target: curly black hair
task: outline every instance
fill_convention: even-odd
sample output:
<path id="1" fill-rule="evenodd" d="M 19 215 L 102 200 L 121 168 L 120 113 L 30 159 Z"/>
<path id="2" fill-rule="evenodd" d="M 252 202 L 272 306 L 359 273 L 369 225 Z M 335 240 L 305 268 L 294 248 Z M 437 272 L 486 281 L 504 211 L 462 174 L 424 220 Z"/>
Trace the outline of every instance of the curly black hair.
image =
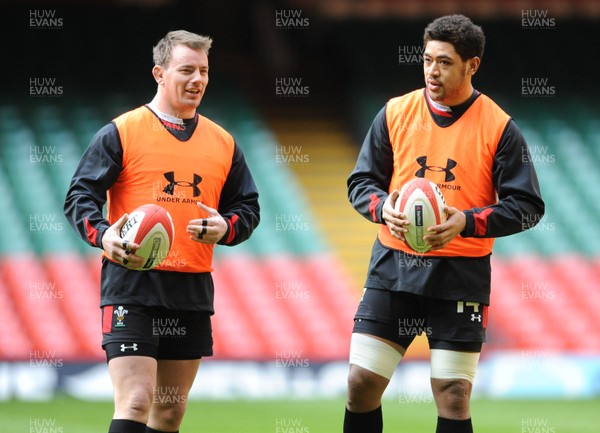
<path id="1" fill-rule="evenodd" d="M 437 18 L 433 21 L 425 28 L 423 40 L 425 46 L 429 41 L 433 40 L 451 43 L 463 61 L 475 57 L 482 58 L 485 44 L 485 37 L 483 31 L 480 26 L 475 25 L 469 18 L 463 15 L 450 15 Z"/>

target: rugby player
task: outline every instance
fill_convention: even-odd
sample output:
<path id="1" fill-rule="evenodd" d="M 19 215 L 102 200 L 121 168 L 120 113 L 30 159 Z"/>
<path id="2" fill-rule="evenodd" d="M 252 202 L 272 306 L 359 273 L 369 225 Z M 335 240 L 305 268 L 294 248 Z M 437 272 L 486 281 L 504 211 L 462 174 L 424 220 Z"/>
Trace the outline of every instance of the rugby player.
<path id="1" fill-rule="evenodd" d="M 103 250 L 100 305 L 102 309 L 102 346 L 106 353 L 114 394 L 115 409 L 108 433 L 146 433 L 177 432 L 185 412 L 187 397 L 196 375 L 201 358 L 213 355 L 211 317 L 213 313 L 214 288 L 211 276 L 214 245 L 235 245 L 247 239 L 259 223 L 258 192 L 241 150 L 230 134 L 218 125 L 196 112 L 209 82 L 208 53 L 212 43 L 211 38 L 180 30 L 167 33 L 153 49 L 154 64 L 152 74 L 157 83 L 157 92 L 151 102 L 119 116 L 97 132 L 81 159 L 68 190 L 64 207 L 66 217 L 85 242 Z M 137 271 L 143 260 L 133 252 L 138 245 L 124 241 L 119 233 L 130 212 L 138 206 L 149 203 L 163 206 L 172 215 L 176 236 L 169 253 L 155 270 Z M 105 203 L 108 213 L 102 215 Z"/>
<path id="2" fill-rule="evenodd" d="M 425 333 L 431 350 L 431 385 L 437 409 L 437 433 L 469 433 L 473 431 L 470 410 L 470 396 L 487 324 L 491 274 L 490 259 L 494 238 L 520 232 L 531 227 L 543 217 L 544 205 L 525 139 L 514 121 L 486 95 L 473 88 L 472 79 L 481 64 L 485 41 L 483 30 L 464 15 L 439 17 L 427 26 L 424 33 L 423 67 L 425 87 L 391 99 L 376 116 L 360 150 L 356 165 L 348 180 L 348 195 L 353 207 L 368 220 L 381 226 L 373 248 L 363 296 L 357 310 L 351 341 L 347 399 L 343 431 L 347 433 L 381 433 L 383 429 L 381 398 L 399 362 L 416 336 Z M 402 185 L 416 177 L 426 178 L 439 186 L 448 204 L 446 222 L 432 227 L 423 239 L 432 249 L 419 256 L 402 241 L 409 222 L 404 214 L 394 209 Z"/>

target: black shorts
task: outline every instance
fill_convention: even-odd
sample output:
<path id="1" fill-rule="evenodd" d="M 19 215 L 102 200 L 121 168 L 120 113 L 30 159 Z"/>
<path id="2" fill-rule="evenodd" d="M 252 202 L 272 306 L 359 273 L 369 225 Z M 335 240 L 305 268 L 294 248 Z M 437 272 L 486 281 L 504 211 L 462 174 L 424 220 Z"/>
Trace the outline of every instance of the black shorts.
<path id="1" fill-rule="evenodd" d="M 193 311 L 171 310 L 161 307 L 150 307 L 135 305 L 110 305 L 102 307 L 102 329 L 103 335 L 102 346 L 106 353 L 107 360 L 122 356 L 148 356 L 156 359 L 173 360 L 185 360 L 198 359 L 205 356 L 213 356 L 213 343 L 210 313 Z"/>
<path id="2" fill-rule="evenodd" d="M 426 297 L 403 292 L 396 292 L 374 289 L 366 289 L 360 303 L 355 318 L 354 332 L 374 335 L 394 342 L 407 349 L 416 336 L 423 334 L 427 336 L 431 348 L 475 352 L 480 352 L 485 336 L 487 321 L 487 306 L 476 302 L 444 300 Z"/>

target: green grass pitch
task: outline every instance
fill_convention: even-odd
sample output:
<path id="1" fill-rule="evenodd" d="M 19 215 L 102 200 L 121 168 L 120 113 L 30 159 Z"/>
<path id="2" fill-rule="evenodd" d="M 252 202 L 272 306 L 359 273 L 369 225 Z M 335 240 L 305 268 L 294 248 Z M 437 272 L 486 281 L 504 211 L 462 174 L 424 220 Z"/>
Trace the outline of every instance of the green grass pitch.
<path id="1" fill-rule="evenodd" d="M 258 400 L 214 401 L 190 401 L 186 417 L 181 429 L 183 433 L 341 433 L 344 401 L 340 399 L 329 400 L 284 400 L 270 401 Z M 600 431 L 600 400 L 493 400 L 475 399 L 472 404 L 474 428 L 477 433 L 596 433 Z M 112 404 L 108 402 L 99 403 L 78 401 L 70 398 L 57 398 L 51 402 L 39 403 L 12 401 L 0 403 L 0 433 L 106 433 L 112 410 Z M 396 402 L 387 399 L 384 403 L 384 432 L 415 433 L 435 431 L 435 404 L 428 402 Z"/>

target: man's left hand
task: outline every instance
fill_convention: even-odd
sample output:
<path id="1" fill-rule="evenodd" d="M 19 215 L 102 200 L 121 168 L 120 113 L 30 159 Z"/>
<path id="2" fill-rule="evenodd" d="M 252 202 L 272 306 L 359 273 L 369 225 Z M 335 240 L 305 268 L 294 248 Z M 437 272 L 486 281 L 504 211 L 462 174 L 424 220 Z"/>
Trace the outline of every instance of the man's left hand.
<path id="1" fill-rule="evenodd" d="M 225 234 L 228 228 L 227 223 L 224 218 L 220 215 L 218 211 L 199 202 L 197 204 L 199 208 L 208 214 L 208 218 L 192 219 L 186 229 L 186 230 L 190 235 L 190 239 L 197 242 L 205 244 L 216 244 Z"/>
<path id="2" fill-rule="evenodd" d="M 427 235 L 423 236 L 425 243 L 432 246 L 430 251 L 442 249 L 453 239 L 463 231 L 466 225 L 466 217 L 464 213 L 456 208 L 447 206 L 445 210 L 447 216 L 447 220 L 441 224 L 429 227 Z"/>

